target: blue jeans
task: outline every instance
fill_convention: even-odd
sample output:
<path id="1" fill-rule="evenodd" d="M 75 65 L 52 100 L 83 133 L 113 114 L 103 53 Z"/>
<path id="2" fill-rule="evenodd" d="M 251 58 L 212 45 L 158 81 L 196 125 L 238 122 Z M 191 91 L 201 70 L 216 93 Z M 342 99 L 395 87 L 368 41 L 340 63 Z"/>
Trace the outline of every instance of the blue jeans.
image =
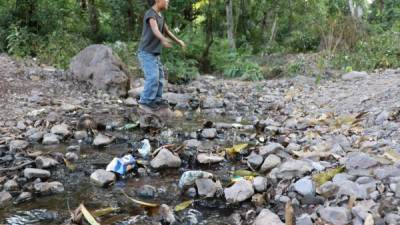
<path id="1" fill-rule="evenodd" d="M 164 80 L 164 75 L 163 66 L 160 60 L 160 56 L 155 55 L 144 51 L 139 51 L 138 56 L 139 61 L 142 69 L 144 73 L 145 77 L 144 89 L 141 95 L 139 103 L 148 104 L 157 102 L 161 101 L 163 92 Z"/>

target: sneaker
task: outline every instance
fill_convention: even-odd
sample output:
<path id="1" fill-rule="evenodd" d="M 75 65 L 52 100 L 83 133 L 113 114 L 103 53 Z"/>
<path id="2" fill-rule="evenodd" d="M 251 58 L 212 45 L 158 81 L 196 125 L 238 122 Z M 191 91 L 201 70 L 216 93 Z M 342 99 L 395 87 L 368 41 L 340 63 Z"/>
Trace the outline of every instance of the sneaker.
<path id="1" fill-rule="evenodd" d="M 162 100 L 156 102 L 157 105 L 162 108 L 168 108 L 169 107 L 169 103 L 168 100 L 164 99 L 160 99 Z"/>
<path id="2" fill-rule="evenodd" d="M 160 108 L 159 105 L 153 102 L 151 103 L 139 103 L 139 107 L 140 106 L 144 107 L 143 106 L 152 110 L 158 110 Z"/>

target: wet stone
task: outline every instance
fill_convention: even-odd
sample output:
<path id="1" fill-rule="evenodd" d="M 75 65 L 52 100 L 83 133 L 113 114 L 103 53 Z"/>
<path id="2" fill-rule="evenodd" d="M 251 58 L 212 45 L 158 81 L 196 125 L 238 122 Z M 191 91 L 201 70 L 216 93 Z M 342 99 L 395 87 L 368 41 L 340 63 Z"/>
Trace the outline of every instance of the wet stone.
<path id="1" fill-rule="evenodd" d="M 203 197 L 212 197 L 214 196 L 218 189 L 218 187 L 215 182 L 214 182 L 210 179 L 204 178 L 200 178 L 195 181 L 196 186 L 198 191 L 199 196 Z"/>
<path id="2" fill-rule="evenodd" d="M 100 134 L 97 135 L 94 140 L 93 143 L 94 146 L 103 146 L 111 144 L 113 141 L 113 139 L 107 136 L 100 133 Z"/>
<path id="3" fill-rule="evenodd" d="M 87 138 L 88 136 L 87 132 L 85 131 L 76 131 L 74 134 L 74 139 L 79 140 L 83 140 Z"/>
<path id="4" fill-rule="evenodd" d="M 42 140 L 45 133 L 46 132 L 40 131 L 34 133 L 28 137 L 28 140 L 32 142 L 40 142 Z"/>
<path id="5" fill-rule="evenodd" d="M 37 168 L 42 169 L 46 169 L 52 167 L 53 167 L 59 164 L 57 161 L 51 158 L 46 157 L 42 156 L 40 156 L 36 158 L 35 163 Z"/>
<path id="6" fill-rule="evenodd" d="M 22 192 L 16 199 L 14 202 L 14 204 L 18 204 L 29 201 L 32 199 L 32 194 L 29 192 Z"/>
<path id="7" fill-rule="evenodd" d="M 284 225 L 284 223 L 280 220 L 279 216 L 272 212 L 268 209 L 263 209 L 260 213 L 256 218 L 253 224 L 254 225 L 273 225 L 271 224 L 278 225 Z"/>
<path id="8" fill-rule="evenodd" d="M 156 188 L 150 185 L 146 185 L 142 186 L 138 191 L 138 195 L 141 197 L 146 198 L 154 198 L 156 196 L 156 192 L 157 192 Z"/>
<path id="9" fill-rule="evenodd" d="M 214 128 L 207 128 L 209 129 L 204 129 L 201 134 L 203 138 L 212 139 L 216 138 L 217 134 L 217 130 Z"/>
<path id="10" fill-rule="evenodd" d="M 27 141 L 21 140 L 14 140 L 10 142 L 9 147 L 9 148 L 11 152 L 15 152 L 24 150 L 28 148 L 29 144 Z"/>
<path id="11" fill-rule="evenodd" d="M 10 204 L 12 200 L 12 197 L 10 193 L 5 191 L 1 191 L 3 192 L 0 192 L 0 207 L 4 207 Z"/>
<path id="12" fill-rule="evenodd" d="M 19 191 L 20 188 L 19 187 L 18 183 L 14 180 L 8 180 L 4 185 L 4 190 L 10 192 L 14 192 Z"/>
<path id="13" fill-rule="evenodd" d="M 24 171 L 24 176 L 29 179 L 34 178 L 49 178 L 50 176 L 50 172 L 46 170 L 31 168 L 26 168 Z"/>
<path id="14" fill-rule="evenodd" d="M 66 137 L 66 136 L 70 135 L 69 127 L 68 125 L 63 123 L 63 124 L 56 125 L 51 128 L 51 133 L 58 135 L 62 137 Z"/>
<path id="15" fill-rule="evenodd" d="M 103 169 L 99 169 L 97 170 L 91 174 L 90 179 L 94 184 L 98 186 L 103 187 L 107 186 L 112 183 L 116 180 L 116 177 L 114 173 L 106 171 L 106 170 Z"/>
<path id="16" fill-rule="evenodd" d="M 184 141 L 183 145 L 184 144 L 187 148 L 197 148 L 201 146 L 201 142 L 196 139 L 192 139 Z"/>
<path id="17" fill-rule="evenodd" d="M 220 156 L 208 154 L 206 153 L 201 153 L 197 155 L 197 159 L 199 163 L 204 164 L 217 163 L 223 161 L 224 161 L 225 158 Z"/>
<path id="18" fill-rule="evenodd" d="M 74 152 L 67 152 L 65 155 L 66 160 L 70 162 L 76 162 L 79 158 L 79 156 Z"/>
<path id="19" fill-rule="evenodd" d="M 36 183 L 34 184 L 34 188 L 35 192 L 40 194 L 43 195 L 57 194 L 62 193 L 64 192 L 64 188 L 63 184 L 57 181 L 53 181 L 55 182 L 42 182 Z"/>
<path id="20" fill-rule="evenodd" d="M 306 214 L 302 214 L 301 216 L 296 218 L 296 225 L 312 225 L 315 223 L 313 223 L 310 215 Z"/>
<path id="21" fill-rule="evenodd" d="M 253 185 L 254 189 L 258 192 L 263 192 L 267 190 L 268 182 L 267 178 L 259 176 L 258 176 L 253 179 Z"/>
<path id="22" fill-rule="evenodd" d="M 247 163 L 249 167 L 256 170 L 260 167 L 264 160 L 262 156 L 257 154 L 253 152 L 247 157 Z"/>
<path id="23" fill-rule="evenodd" d="M 181 159 L 179 158 L 180 157 L 173 154 L 173 153 L 166 149 L 161 149 L 160 151 L 154 159 L 150 163 L 152 167 L 156 169 L 167 168 L 179 168 L 181 164 Z"/>
<path id="24" fill-rule="evenodd" d="M 259 153 L 259 154 L 263 156 L 279 152 L 280 151 L 284 150 L 284 148 L 281 144 L 277 143 L 269 143 L 269 144 L 260 148 Z"/>
<path id="25" fill-rule="evenodd" d="M 243 179 L 241 179 L 234 184 L 230 187 L 224 189 L 225 199 L 226 199 L 228 203 L 235 203 L 244 201 L 250 198 L 254 193 L 254 191 L 253 186 L 251 182 Z"/>
<path id="26" fill-rule="evenodd" d="M 43 136 L 42 144 L 45 145 L 56 145 L 60 143 L 59 136 L 51 133 L 48 133 Z"/>

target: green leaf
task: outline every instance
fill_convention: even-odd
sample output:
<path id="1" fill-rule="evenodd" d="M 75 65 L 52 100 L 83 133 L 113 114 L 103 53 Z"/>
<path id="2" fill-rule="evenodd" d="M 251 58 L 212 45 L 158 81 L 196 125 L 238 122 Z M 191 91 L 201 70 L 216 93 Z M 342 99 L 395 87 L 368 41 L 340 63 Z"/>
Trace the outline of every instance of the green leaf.
<path id="1" fill-rule="evenodd" d="M 193 204 L 194 200 L 187 200 L 189 201 L 185 201 L 175 206 L 174 211 L 178 212 L 183 210 L 187 208 L 191 205 Z"/>

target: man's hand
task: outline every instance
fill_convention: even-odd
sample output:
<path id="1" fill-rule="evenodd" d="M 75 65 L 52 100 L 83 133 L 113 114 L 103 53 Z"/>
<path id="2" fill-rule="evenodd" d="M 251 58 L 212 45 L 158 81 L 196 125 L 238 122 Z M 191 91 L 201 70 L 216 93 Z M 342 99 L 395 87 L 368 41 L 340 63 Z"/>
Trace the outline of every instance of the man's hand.
<path id="1" fill-rule="evenodd" d="M 171 40 L 167 38 L 164 38 L 161 42 L 163 46 L 167 48 L 171 48 L 172 46 Z"/>
<path id="2" fill-rule="evenodd" d="M 177 42 L 181 47 L 185 49 L 186 47 L 186 45 L 182 40 L 178 39 Z"/>

